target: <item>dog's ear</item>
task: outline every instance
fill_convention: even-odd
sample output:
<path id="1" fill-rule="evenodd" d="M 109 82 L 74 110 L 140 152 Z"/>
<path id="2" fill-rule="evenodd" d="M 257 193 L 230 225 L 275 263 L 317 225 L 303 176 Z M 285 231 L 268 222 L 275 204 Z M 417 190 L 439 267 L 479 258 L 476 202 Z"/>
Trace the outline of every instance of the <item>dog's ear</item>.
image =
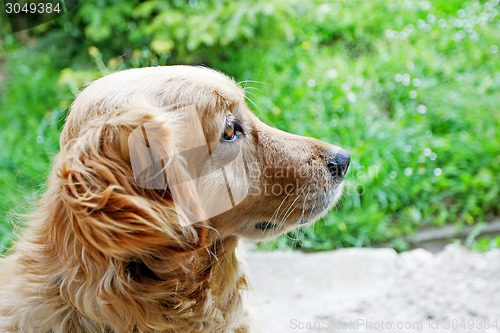
<path id="1" fill-rule="evenodd" d="M 204 246 L 208 241 L 207 231 L 208 225 L 203 219 L 203 213 L 195 189 L 191 188 L 183 169 L 183 164 L 176 161 L 175 147 L 177 142 L 176 121 L 173 114 L 162 115 L 158 110 L 147 107 L 135 107 L 122 109 L 92 120 L 84 124 L 76 138 L 66 144 L 58 157 L 59 173 L 62 187 L 61 198 L 67 210 L 73 231 L 88 251 L 98 251 L 107 255 L 122 256 L 131 256 L 149 253 L 155 248 L 159 247 L 180 251 L 187 251 Z M 168 188 L 167 170 L 169 175 L 176 183 L 183 184 L 180 188 L 184 201 L 179 205 L 173 201 Z"/>
<path id="2" fill-rule="evenodd" d="M 199 125 L 199 116 L 197 110 L 194 106 L 186 107 L 176 107 L 175 119 L 171 113 L 166 112 L 144 122 L 132 131 L 128 137 L 129 156 L 135 182 L 141 188 L 161 191 L 167 190 L 174 203 L 178 221 L 183 227 L 208 219 L 201 205 L 202 201 L 195 182 L 209 161 L 210 157 L 203 131 Z"/>

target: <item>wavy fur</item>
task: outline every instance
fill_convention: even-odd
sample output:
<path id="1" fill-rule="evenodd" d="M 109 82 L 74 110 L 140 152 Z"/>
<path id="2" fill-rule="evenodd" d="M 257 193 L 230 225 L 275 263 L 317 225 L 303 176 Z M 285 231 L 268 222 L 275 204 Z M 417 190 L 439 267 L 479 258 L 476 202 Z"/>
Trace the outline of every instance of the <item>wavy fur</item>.
<path id="1" fill-rule="evenodd" d="M 277 231 L 267 233 L 255 227 L 255 223 L 264 219 L 277 218 L 284 203 L 288 205 L 287 214 L 276 228 L 281 234 L 303 222 L 305 215 L 315 216 L 327 210 L 334 201 L 324 199 L 340 195 L 332 181 L 320 191 L 316 200 L 325 200 L 325 205 L 309 209 L 308 196 L 296 195 L 269 199 L 251 195 L 228 213 L 185 226 L 178 223 L 181 217 L 187 219 L 202 215 L 204 209 L 196 190 L 186 183 L 182 191 L 187 211 L 176 209 L 168 188 L 158 190 L 138 185 L 132 170 L 130 149 L 138 150 L 129 141 L 131 133 L 147 122 L 151 129 L 148 139 L 160 156 L 171 156 L 167 166 L 175 177 L 186 179 L 183 161 L 172 163 L 172 159 L 182 159 L 173 153 L 181 140 L 189 140 L 180 125 L 187 120 L 174 106 L 187 104 L 196 106 L 202 120 L 203 131 L 206 139 L 219 140 L 227 113 L 239 114 L 247 135 L 241 143 L 245 163 L 310 165 L 309 177 L 327 177 L 324 165 L 304 162 L 327 145 L 311 139 L 297 137 L 266 127 L 251 114 L 245 104 L 244 93 L 232 80 L 210 69 L 175 66 L 130 70 L 114 74 L 97 81 L 85 89 L 74 102 L 61 137 L 61 150 L 55 160 L 46 191 L 26 230 L 5 258 L 0 259 L 0 331 L 57 333 L 78 332 L 244 332 L 250 329 L 244 321 L 243 296 L 247 284 L 235 254 L 239 237 L 262 238 L 277 235 Z M 138 161 L 147 165 L 148 152 L 139 150 Z M 242 172 L 226 175 L 236 185 Z M 308 186 L 313 182 L 308 178 L 302 181 Z M 145 179 L 154 179 L 155 175 L 147 174 Z M 287 155 L 286 150 L 301 152 Z M 296 210 L 298 201 L 303 206 Z"/>

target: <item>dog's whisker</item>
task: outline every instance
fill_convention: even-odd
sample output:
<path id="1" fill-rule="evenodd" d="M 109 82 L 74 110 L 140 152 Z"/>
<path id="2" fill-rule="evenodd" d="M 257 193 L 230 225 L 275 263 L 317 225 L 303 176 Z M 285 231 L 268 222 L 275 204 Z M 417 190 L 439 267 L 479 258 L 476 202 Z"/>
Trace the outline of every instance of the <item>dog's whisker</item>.
<path id="1" fill-rule="evenodd" d="M 246 96 L 248 97 L 247 95 L 249 95 L 253 97 L 257 97 L 254 93 L 248 90 L 249 89 L 253 89 L 259 91 L 261 90 L 256 88 L 250 87 L 249 86 L 247 90 L 244 91 L 246 91 Z"/>
<path id="2" fill-rule="evenodd" d="M 314 201 L 313 207 L 310 210 L 309 215 L 307 221 L 310 221 L 313 213 L 314 213 L 314 208 L 316 207 L 317 201 Z"/>
<path id="3" fill-rule="evenodd" d="M 279 216 L 279 208 L 277 212 L 277 213 L 274 219 L 274 221 L 273 223 L 278 225 L 277 229 L 276 227 L 275 230 L 276 232 L 283 226 L 282 221 L 283 223 L 283 218 L 282 220 L 281 218 L 279 223 L 277 223 L 277 220 Z M 293 202 L 287 206 L 287 209 L 285 213 L 286 214 L 290 209 L 293 205 L 296 199 Z M 286 199 L 286 198 L 282 201 L 283 204 Z M 281 205 L 280 206 L 281 208 Z"/>
<path id="4" fill-rule="evenodd" d="M 243 83 L 256 83 L 266 85 L 271 85 L 271 83 L 258 81 L 252 80 L 244 80 L 239 82 L 236 84 L 241 85 Z"/>
<path id="5" fill-rule="evenodd" d="M 289 210 L 301 196 L 304 192 L 307 186 L 304 186 L 302 190 L 299 194 L 294 200 L 289 207 Z M 289 215 L 287 215 L 288 211 L 284 214 L 287 216 L 284 216 L 283 220 L 284 222 Z"/>
<path id="6" fill-rule="evenodd" d="M 295 211 L 297 207 L 294 207 L 295 202 L 297 201 L 304 192 L 306 187 L 304 187 L 297 197 L 289 206 L 283 217 L 278 225 L 278 228 L 276 228 L 277 230 L 281 229 L 286 222 L 287 218 Z M 291 211 L 289 210 L 292 209 Z M 293 210 L 292 208 L 293 206 Z"/>
<path id="7" fill-rule="evenodd" d="M 285 202 L 287 198 L 288 198 L 295 188 L 295 185 L 293 188 L 281 202 L 278 208 L 273 214 L 269 222 L 274 219 L 273 224 L 278 225 L 272 231 L 272 235 L 274 236 L 278 234 L 279 233 L 282 226 L 281 222 L 279 225 L 276 223 L 279 216 L 279 212 L 281 208 Z"/>
<path id="8" fill-rule="evenodd" d="M 247 86 L 249 87 L 244 87 L 245 92 L 249 94 L 250 94 L 255 97 L 255 95 L 248 90 L 255 90 L 261 92 L 263 95 L 264 93 L 265 92 L 260 89 L 255 87 Z"/>
<path id="9" fill-rule="evenodd" d="M 302 247 L 302 240 L 303 232 L 301 228 L 298 229 L 294 231 L 294 234 L 293 245 L 295 249 L 297 246 Z"/>
<path id="10" fill-rule="evenodd" d="M 277 209 L 276 209 L 271 217 L 268 222 L 271 223 L 275 224 L 276 222 L 276 220 L 279 214 L 279 212 L 282 206 L 290 195 L 292 193 L 293 189 L 289 192 L 281 202 Z M 272 221 L 274 216 L 274 220 L 275 221 L 271 222 L 271 219 Z"/>
<path id="11" fill-rule="evenodd" d="M 301 213 L 301 221 L 303 222 L 304 220 L 305 206 L 306 201 L 309 194 L 309 191 L 304 198 L 301 211 L 302 215 Z"/>
<path id="12" fill-rule="evenodd" d="M 258 106 L 252 101 L 254 100 L 249 99 L 251 98 L 247 96 L 247 95 L 243 96 L 257 109 L 258 109 Z"/>
<path id="13" fill-rule="evenodd" d="M 288 234 L 287 232 L 286 237 L 293 242 L 296 242 L 300 240 L 298 238 L 294 238 L 290 237 L 289 232 Z M 297 235 L 294 237 L 298 237 L 298 232 Z"/>
<path id="14" fill-rule="evenodd" d="M 290 205 L 287 211 L 282 218 L 279 224 L 280 226 L 280 227 L 284 225 L 285 224 L 287 219 L 297 208 L 294 204 L 297 200 L 300 197 L 297 197 Z"/>

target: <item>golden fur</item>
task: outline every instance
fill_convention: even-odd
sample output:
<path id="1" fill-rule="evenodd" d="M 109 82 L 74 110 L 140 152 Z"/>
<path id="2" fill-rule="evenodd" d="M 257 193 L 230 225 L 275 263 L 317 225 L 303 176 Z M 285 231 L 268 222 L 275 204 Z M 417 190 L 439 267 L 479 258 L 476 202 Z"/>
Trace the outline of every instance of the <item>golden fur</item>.
<path id="1" fill-rule="evenodd" d="M 344 178 L 332 176 L 325 164 L 340 149 L 319 141 L 282 132 L 260 122 L 246 107 L 244 91 L 229 78 L 213 70 L 186 66 L 173 66 L 126 70 L 99 79 L 82 91 L 73 104 L 60 139 L 60 151 L 55 160 L 46 191 L 27 228 L 6 257 L 0 259 L 0 332 L 71 332 L 242 332 L 250 330 L 244 320 L 243 297 L 247 284 L 235 254 L 239 238 L 260 239 L 273 237 L 320 218 L 338 200 Z M 225 179 L 237 189 L 244 175 L 248 175 L 252 185 L 249 195 L 233 208 L 214 216 L 184 226 L 178 222 L 182 214 L 175 206 L 169 189 L 151 189 L 138 185 L 132 169 L 130 134 L 147 122 L 152 130 L 148 139 L 155 144 L 157 154 L 170 155 L 181 142 L 191 141 L 191 134 L 186 132 L 182 110 L 183 105 L 193 106 L 198 113 L 206 142 L 220 142 L 228 116 L 238 119 L 245 133 L 237 142 L 223 143 L 217 154 L 225 154 L 224 150 L 237 144 L 247 170 L 227 170 Z M 198 216 L 217 203 L 220 181 L 209 175 L 208 182 L 195 189 L 183 185 L 183 204 L 188 207 L 187 218 Z M 269 196 L 265 190 L 279 187 L 289 189 Z M 146 152 L 139 151 L 134 158 L 147 159 Z M 179 163 L 176 172 L 183 173 Z"/>

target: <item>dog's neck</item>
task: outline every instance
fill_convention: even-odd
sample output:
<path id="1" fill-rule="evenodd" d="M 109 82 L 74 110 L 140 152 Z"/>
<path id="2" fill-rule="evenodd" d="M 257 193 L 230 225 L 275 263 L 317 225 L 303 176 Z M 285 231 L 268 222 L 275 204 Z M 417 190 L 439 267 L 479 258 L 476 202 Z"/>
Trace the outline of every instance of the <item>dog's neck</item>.
<path id="1" fill-rule="evenodd" d="M 76 332 L 136 332 L 164 331 L 173 332 L 218 332 L 237 325 L 243 315 L 241 294 L 247 285 L 235 253 L 239 238 L 231 237 L 211 241 L 206 245 L 193 251 L 176 251 L 171 246 L 162 249 L 157 246 L 139 255 L 117 256 L 97 251 L 81 242 L 74 226 L 76 222 L 69 213 L 61 197 L 60 188 L 54 186 L 48 188 L 37 212 L 32 218 L 33 224 L 29 231 L 15 246 L 16 278 L 10 284 L 22 297 L 10 300 L 0 308 L 9 308 L 12 315 L 9 319 L 15 332 L 47 332 L 51 331 Z"/>
<path id="2" fill-rule="evenodd" d="M 240 322 L 243 315 L 241 292 L 246 289 L 246 281 L 235 254 L 238 239 L 234 237 L 218 240 L 209 246 L 181 254 L 168 253 L 141 258 L 133 258 L 127 261 L 104 257 L 98 258 L 89 258 L 84 249 L 73 236 L 67 239 L 67 245 L 73 253 L 67 252 L 68 257 L 61 258 L 59 252 L 47 235 L 48 230 L 40 229 L 38 235 L 32 235 L 30 242 L 31 253 L 19 253 L 20 261 L 30 279 L 27 290 L 31 291 L 33 301 L 42 294 L 44 298 L 34 312 L 32 306 L 26 306 L 32 313 L 24 313 L 24 320 L 28 323 L 40 323 L 34 331 L 50 331 L 53 325 L 64 326 L 67 331 L 80 331 L 84 328 L 89 331 L 132 332 L 136 331 L 203 332 L 221 331 Z"/>

